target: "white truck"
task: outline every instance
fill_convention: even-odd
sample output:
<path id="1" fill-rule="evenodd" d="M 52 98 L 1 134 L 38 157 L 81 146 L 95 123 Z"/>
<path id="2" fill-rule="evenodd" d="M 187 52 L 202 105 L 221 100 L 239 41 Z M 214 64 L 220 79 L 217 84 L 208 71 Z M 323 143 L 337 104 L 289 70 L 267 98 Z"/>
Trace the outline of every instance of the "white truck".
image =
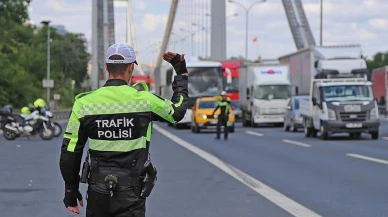
<path id="1" fill-rule="evenodd" d="M 365 60 L 361 56 L 362 53 L 360 45 L 342 45 L 340 46 L 332 46 L 312 47 L 301 50 L 295 53 L 280 57 L 280 62 L 290 63 L 291 76 L 291 80 L 296 94 L 309 94 L 309 100 L 302 100 L 300 103 L 300 113 L 303 118 L 303 123 L 306 137 L 317 136 L 318 131 L 322 139 L 327 139 L 331 134 L 340 133 L 348 133 L 352 137 L 360 137 L 363 132 L 371 133 L 372 139 L 377 139 L 379 134 L 379 117 L 377 104 L 374 98 L 372 88 L 372 83 L 368 81 L 366 75 L 368 72 Z"/>
<path id="2" fill-rule="evenodd" d="M 286 108 L 291 96 L 291 89 L 289 69 L 289 65 L 287 64 L 276 63 L 272 64 L 260 63 L 247 63 L 239 66 L 239 83 L 240 105 L 242 113 L 242 117 L 243 125 L 246 126 L 250 125 L 253 127 L 260 123 L 273 123 L 283 125 L 284 121 L 284 115 Z"/>

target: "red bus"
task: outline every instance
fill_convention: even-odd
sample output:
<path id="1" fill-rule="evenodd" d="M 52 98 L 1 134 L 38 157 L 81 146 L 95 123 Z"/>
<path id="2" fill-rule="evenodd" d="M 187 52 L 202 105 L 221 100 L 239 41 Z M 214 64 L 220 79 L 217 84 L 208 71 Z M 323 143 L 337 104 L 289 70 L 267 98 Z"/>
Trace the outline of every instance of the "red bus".
<path id="1" fill-rule="evenodd" d="M 132 75 L 132 77 L 130 81 L 130 84 L 131 86 L 135 84 L 136 83 L 141 82 L 145 82 L 147 84 L 148 88 L 149 89 L 150 89 L 151 79 L 149 75 Z"/>
<path id="2" fill-rule="evenodd" d="M 227 61 L 221 61 L 223 70 L 223 85 L 228 97 L 233 101 L 239 101 L 238 84 L 239 70 L 239 66 L 243 64 L 243 62 L 242 61 L 234 60 L 229 60 Z"/>

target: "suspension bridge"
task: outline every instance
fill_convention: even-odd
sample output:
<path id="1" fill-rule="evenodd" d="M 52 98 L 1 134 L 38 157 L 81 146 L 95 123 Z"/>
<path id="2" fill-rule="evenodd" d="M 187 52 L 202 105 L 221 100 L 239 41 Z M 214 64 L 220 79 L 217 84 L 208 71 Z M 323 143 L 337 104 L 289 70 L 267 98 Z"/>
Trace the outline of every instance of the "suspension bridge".
<path id="1" fill-rule="evenodd" d="M 137 45 L 135 23 L 140 21 L 134 20 L 132 9 L 136 1 L 128 0 L 93 0 L 92 19 L 92 74 L 91 78 L 92 88 L 94 89 L 102 85 L 107 79 L 107 73 L 104 67 L 104 52 L 110 45 L 115 43 L 115 19 L 114 21 L 115 2 L 125 2 L 127 11 L 126 16 L 126 42 L 134 46 L 137 57 L 140 64 L 135 73 L 143 76 L 144 72 L 141 59 L 146 54 L 153 59 L 152 69 L 149 73 L 151 77 L 158 73 L 162 62 L 162 53 L 169 49 L 174 50 L 177 45 L 181 46 L 181 50 L 190 55 L 206 59 L 221 60 L 226 60 L 226 50 L 227 46 L 226 39 L 227 35 L 226 26 L 226 20 L 231 16 L 235 16 L 238 14 L 226 14 L 226 3 L 233 3 L 245 9 L 246 15 L 246 25 L 248 25 L 248 12 L 251 7 L 247 9 L 244 5 L 235 0 L 221 0 L 217 1 L 205 0 L 171 0 L 165 31 L 162 40 L 152 43 L 141 51 Z M 283 6 L 296 48 L 299 50 L 316 44 L 302 5 L 302 0 L 282 0 Z M 266 3 L 266 0 L 253 1 L 252 7 L 257 3 Z"/>

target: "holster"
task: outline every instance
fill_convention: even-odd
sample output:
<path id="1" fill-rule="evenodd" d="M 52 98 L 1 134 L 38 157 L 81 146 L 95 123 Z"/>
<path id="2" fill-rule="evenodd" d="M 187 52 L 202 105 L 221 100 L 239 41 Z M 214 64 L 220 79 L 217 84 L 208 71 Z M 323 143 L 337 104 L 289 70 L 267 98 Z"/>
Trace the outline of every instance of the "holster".
<path id="1" fill-rule="evenodd" d="M 154 187 L 157 180 L 157 171 L 150 161 L 147 161 L 144 171 L 144 176 L 141 177 L 144 177 L 142 181 L 142 188 L 140 193 L 140 197 L 144 198 L 148 197 L 151 193 Z"/>

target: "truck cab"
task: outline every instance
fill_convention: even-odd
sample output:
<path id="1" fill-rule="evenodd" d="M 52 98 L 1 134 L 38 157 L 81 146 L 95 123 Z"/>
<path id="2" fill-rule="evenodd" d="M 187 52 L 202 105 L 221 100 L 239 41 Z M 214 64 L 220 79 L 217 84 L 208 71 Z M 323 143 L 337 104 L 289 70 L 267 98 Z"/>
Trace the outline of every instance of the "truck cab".
<path id="1" fill-rule="evenodd" d="M 300 106 L 300 113 L 303 118 L 306 137 L 315 136 L 319 132 L 321 139 L 327 139 L 331 134 L 340 133 L 348 133 L 352 137 L 360 137 L 362 132 L 371 134 L 372 139 L 377 139 L 379 134 L 379 117 L 377 104 L 374 97 L 372 89 L 372 83 L 368 81 L 363 70 L 353 70 L 352 73 L 339 73 L 335 70 L 330 71 L 326 70 L 317 74 L 311 83 L 310 96 L 308 100 L 301 101 Z"/>

